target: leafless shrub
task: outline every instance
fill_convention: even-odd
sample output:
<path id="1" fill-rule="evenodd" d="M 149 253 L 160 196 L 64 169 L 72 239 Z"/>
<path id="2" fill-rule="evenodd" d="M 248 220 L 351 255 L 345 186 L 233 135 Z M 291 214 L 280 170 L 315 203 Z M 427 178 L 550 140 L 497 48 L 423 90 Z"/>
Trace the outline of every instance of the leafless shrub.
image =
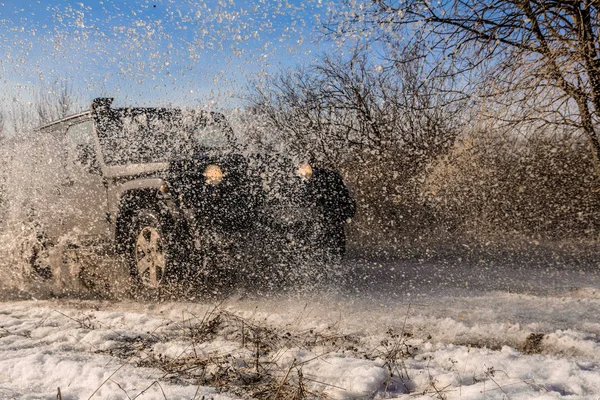
<path id="1" fill-rule="evenodd" d="M 38 121 L 35 114 L 32 103 L 14 100 L 11 104 L 9 116 L 10 120 L 11 129 L 13 133 L 19 133 L 28 132 L 38 124 Z"/>
<path id="2" fill-rule="evenodd" d="M 177 358 L 168 358 L 158 355 L 144 361 L 150 365 L 158 362 L 165 373 L 165 378 L 174 377 L 191 379 L 195 384 L 210 385 L 218 388 L 231 390 L 240 394 L 251 393 L 252 398 L 286 399 L 290 398 L 303 399 L 309 392 L 304 385 L 302 375 L 302 367 L 294 362 L 284 371 L 278 362 L 283 342 L 291 342 L 291 335 L 282 335 L 274 329 L 259 325 L 222 310 L 213 309 L 193 324 L 185 323 L 184 335 L 190 338 L 193 347 L 212 339 L 218 334 L 242 344 L 241 350 L 231 353 L 199 356 L 195 350 Z"/>
<path id="3" fill-rule="evenodd" d="M 518 233 L 533 239 L 556 239 L 594 237 L 600 222 L 597 217 L 599 195 L 595 189 L 599 183 L 593 171 L 593 156 L 585 151 L 587 144 L 578 138 L 567 135 L 519 135 L 512 130 L 502 135 L 488 131 L 473 131 L 462 138 L 451 153 L 430 170 L 422 194 L 435 213 L 438 222 L 452 231 L 467 231 L 480 238 Z"/>
<path id="4" fill-rule="evenodd" d="M 403 331 L 399 333 L 390 328 L 386 333 L 386 338 L 380 342 L 381 350 L 375 353 L 384 361 L 383 367 L 388 371 L 388 377 L 385 383 L 385 392 L 396 391 L 400 385 L 406 392 L 410 391 L 409 384 L 410 378 L 405 364 L 405 360 L 412 356 L 412 346 L 405 340 L 410 337 L 410 333 Z"/>
<path id="5" fill-rule="evenodd" d="M 453 84 L 442 76 L 430 75 L 418 55 L 423 50 L 416 48 L 405 55 L 407 61 L 386 66 L 368 49 L 355 50 L 348 58 L 326 55 L 312 67 L 288 71 L 254 84 L 250 89 L 248 101 L 250 136 L 267 148 L 273 143 L 285 143 L 285 149 L 302 158 L 313 160 L 317 164 L 340 169 L 358 201 L 358 215 L 354 227 L 361 238 L 373 237 L 382 232 L 396 232 L 400 228 L 413 234 L 422 226 L 432 222 L 417 195 L 421 177 L 425 167 L 451 147 L 464 122 L 462 115 L 465 103 L 450 91 Z"/>
<path id="6" fill-rule="evenodd" d="M 417 62 L 399 64 L 393 68 L 382 68 L 369 52 L 357 50 L 347 59 L 337 56 L 324 55 L 320 62 L 309 68 L 288 71 L 255 83 L 250 89 L 248 100 L 250 113 L 264 122 L 262 128 L 277 141 L 285 142 L 291 151 L 311 158 L 327 165 L 339 166 L 344 160 L 363 161 L 370 156 L 384 162 L 394 160 L 397 167 L 395 171 L 405 177 L 410 176 L 425 163 L 446 150 L 453 142 L 458 131 L 460 107 L 439 107 L 443 103 L 451 102 L 448 96 L 434 90 L 440 83 L 433 78 L 429 84 L 425 79 L 423 65 Z"/>
<path id="7" fill-rule="evenodd" d="M 438 237 L 444 241 L 451 241 L 457 237 L 481 240 L 493 233 L 497 236 L 523 235 L 533 239 L 584 239 L 592 237 L 598 228 L 599 143 L 597 129 L 600 109 L 598 51 L 600 25 L 598 4 L 578 1 L 573 2 L 452 0 L 430 3 L 417 0 L 347 0 L 336 6 L 326 24 L 326 38 L 333 39 L 345 48 L 375 46 L 381 53 L 381 65 L 384 70 L 398 69 L 397 65 L 413 65 L 423 62 L 423 76 L 439 77 L 453 85 L 431 85 L 434 94 L 453 92 L 448 102 L 437 102 L 438 107 L 446 110 L 454 101 L 468 99 L 472 115 L 463 114 L 466 139 L 457 144 L 447 158 L 443 151 L 436 161 L 428 164 L 424 174 L 407 169 L 413 185 L 402 183 L 403 192 L 392 192 L 398 183 L 391 180 L 371 181 L 365 185 L 356 185 L 359 197 L 368 192 L 372 196 L 363 203 L 362 213 L 369 223 L 359 227 L 369 233 L 360 239 L 379 236 L 378 241 L 388 243 L 402 236 L 409 239 L 402 242 L 404 253 L 411 238 Z M 393 168 L 374 166 L 375 176 Z M 387 225 L 387 229 L 378 236 L 378 225 Z M 376 212 L 379 201 L 387 212 Z M 421 78 L 419 89 L 429 86 Z M 499 128 L 507 134 L 497 135 Z"/>

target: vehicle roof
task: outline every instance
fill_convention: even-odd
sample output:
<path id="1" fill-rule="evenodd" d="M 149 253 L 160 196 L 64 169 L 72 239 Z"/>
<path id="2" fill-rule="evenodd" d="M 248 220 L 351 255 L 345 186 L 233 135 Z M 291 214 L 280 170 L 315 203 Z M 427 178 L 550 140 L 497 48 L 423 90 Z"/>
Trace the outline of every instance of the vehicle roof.
<path id="1" fill-rule="evenodd" d="M 112 98 L 99 98 L 93 100 L 90 109 L 85 111 L 74 114 L 42 125 L 33 129 L 34 132 L 48 129 L 72 121 L 81 119 L 87 117 L 93 117 L 97 112 L 111 117 L 108 119 L 116 120 L 141 114 L 165 116 L 167 115 L 180 116 L 185 110 L 177 107 L 124 107 L 114 108 L 110 107 L 113 100 Z M 225 134 L 232 135 L 231 128 L 228 124 L 223 114 L 216 112 L 210 112 L 200 109 L 199 114 L 206 118 L 210 118 L 218 124 L 223 122 L 227 126 Z"/>
<path id="2" fill-rule="evenodd" d="M 34 128 L 34 131 L 37 131 L 49 128 L 56 125 L 76 119 L 90 115 L 91 115 L 91 111 L 87 109 L 87 111 L 82 112 L 68 116 L 58 120 L 42 125 L 38 127 Z"/>
<path id="3" fill-rule="evenodd" d="M 119 117 L 122 117 L 128 114 L 145 114 L 152 113 L 160 115 L 172 112 L 179 113 L 183 111 L 182 109 L 174 107 L 121 107 L 119 108 L 111 108 L 112 111 L 120 114 Z M 41 130 L 73 120 L 92 115 L 92 110 L 86 110 L 45 124 L 37 127 L 32 130 L 37 131 Z M 209 113 L 205 111 L 201 111 L 202 114 L 211 114 L 215 118 L 223 117 L 222 114 L 213 112 Z"/>

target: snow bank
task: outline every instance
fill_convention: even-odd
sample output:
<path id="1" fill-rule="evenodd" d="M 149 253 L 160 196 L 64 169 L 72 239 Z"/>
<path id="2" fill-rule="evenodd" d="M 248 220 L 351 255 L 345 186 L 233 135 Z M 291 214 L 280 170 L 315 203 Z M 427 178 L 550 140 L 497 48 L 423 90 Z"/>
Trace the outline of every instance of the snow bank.
<path id="1" fill-rule="evenodd" d="M 273 391 L 284 382 L 304 387 L 308 394 L 332 399 L 413 398 L 419 393 L 426 398 L 469 399 L 552 399 L 556 398 L 594 399 L 600 391 L 600 341 L 596 332 L 585 331 L 582 327 L 598 328 L 594 321 L 577 324 L 577 329 L 557 329 L 542 335 L 529 355 L 518 349 L 531 333 L 530 328 L 541 326 L 492 322 L 488 325 L 426 315 L 392 318 L 402 325 L 389 327 L 388 311 L 372 311 L 369 320 L 362 320 L 361 312 L 335 320 L 332 302 L 326 310 L 317 303 L 295 309 L 280 299 L 262 302 L 262 310 L 253 302 L 233 301 L 221 306 L 232 322 L 218 329 L 207 329 L 207 316 L 215 312 L 215 306 L 187 303 L 149 304 L 82 302 L 36 302 L 2 303 L 0 321 L 0 398 L 34 399 L 54 397 L 59 386 L 64 399 L 88 398 L 99 387 L 93 398 L 122 398 L 141 394 L 141 399 L 237 398 L 245 386 L 225 386 L 218 390 L 194 385 L 190 376 L 180 375 L 178 379 L 164 371 L 171 361 L 190 361 L 224 360 L 228 373 L 241 372 L 251 377 L 256 371 L 271 370 Z M 578 304 L 591 311 L 597 310 L 598 300 L 588 299 Z M 262 342 L 252 342 L 252 329 L 261 334 Z M 515 346 L 498 341 L 503 334 Z M 218 363 L 208 373 L 223 371 Z M 428 325 L 428 337 L 418 333 Z M 254 366 L 255 354 L 259 354 L 259 368 Z M 269 309 L 278 303 L 279 313 Z M 494 343 L 499 347 L 489 348 L 485 343 Z"/>
<path id="2" fill-rule="evenodd" d="M 63 310 L 70 318 L 59 313 L 52 305 L 40 306 L 34 302 L 12 304 L 3 304 L 0 316 L 0 398 L 14 398 L 19 400 L 53 398 L 60 387 L 63 399 L 88 399 L 98 387 L 93 399 L 110 399 L 132 397 L 144 393 L 137 399 L 187 399 L 198 398 L 231 399 L 231 396 L 219 395 L 213 389 L 182 384 L 173 384 L 161 379 L 163 373 L 157 369 L 134 367 L 118 357 L 107 355 L 104 351 L 118 347 L 113 339 L 126 340 L 130 338 L 147 338 L 148 334 L 164 324 L 160 319 L 149 319 L 143 314 L 129 314 L 101 313 L 87 320 L 81 312 L 76 310 Z"/>

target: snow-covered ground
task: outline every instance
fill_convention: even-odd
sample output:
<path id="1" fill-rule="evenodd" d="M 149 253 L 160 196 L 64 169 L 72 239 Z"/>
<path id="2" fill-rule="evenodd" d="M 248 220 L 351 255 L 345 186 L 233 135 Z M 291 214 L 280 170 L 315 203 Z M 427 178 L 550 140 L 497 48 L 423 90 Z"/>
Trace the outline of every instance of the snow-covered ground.
<path id="1" fill-rule="evenodd" d="M 304 293 L 256 293 L 244 289 L 222 301 L 169 302 L 157 303 L 124 301 L 42 300 L 6 301 L 0 304 L 0 398 L 31 399 L 55 398 L 59 387 L 63 399 L 112 398 L 166 399 L 235 398 L 249 396 L 260 398 L 290 398 L 297 394 L 338 399 L 373 398 L 548 399 L 553 398 L 600 399 L 600 287 L 597 269 L 588 267 L 573 271 L 557 271 L 555 267 L 523 268 L 512 265 L 490 271 L 475 266 L 468 271 L 432 264 L 354 262 L 350 263 L 356 279 L 333 290 L 320 290 Z"/>

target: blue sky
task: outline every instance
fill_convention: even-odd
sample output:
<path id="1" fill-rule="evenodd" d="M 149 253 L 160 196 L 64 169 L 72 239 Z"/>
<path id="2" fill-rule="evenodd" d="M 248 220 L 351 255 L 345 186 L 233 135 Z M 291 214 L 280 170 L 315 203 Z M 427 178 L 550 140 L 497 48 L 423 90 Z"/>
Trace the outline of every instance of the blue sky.
<path id="1" fill-rule="evenodd" d="M 34 1 L 0 0 L 0 101 L 4 107 L 15 101 L 30 101 L 39 88 L 49 88 L 58 80 L 67 80 L 72 84 L 79 99 L 86 103 L 95 96 L 114 96 L 119 104 L 161 104 L 188 105 L 214 101 L 223 106 L 234 104 L 247 79 L 310 61 L 312 57 L 326 50 L 329 44 L 317 44 L 319 21 L 325 19 L 331 4 L 326 0 L 206 0 L 156 0 L 115 1 L 111 0 L 76 1 L 54 0 Z"/>

